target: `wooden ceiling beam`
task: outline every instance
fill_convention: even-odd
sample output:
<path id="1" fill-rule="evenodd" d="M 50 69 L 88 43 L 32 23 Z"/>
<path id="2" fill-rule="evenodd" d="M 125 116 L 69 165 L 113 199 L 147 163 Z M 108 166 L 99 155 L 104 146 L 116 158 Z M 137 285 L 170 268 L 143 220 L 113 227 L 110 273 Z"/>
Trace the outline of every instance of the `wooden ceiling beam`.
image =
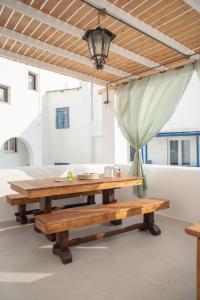
<path id="1" fill-rule="evenodd" d="M 106 13 L 110 16 L 113 17 L 127 25 L 139 31 L 170 48 L 182 54 L 187 55 L 193 55 L 196 53 L 191 49 L 190 49 L 182 44 L 163 33 L 142 21 L 131 14 L 118 7 L 107 0 L 84 0 L 82 1 L 100 10 L 105 9 Z M 188 0 L 193 2 L 196 0 Z"/>
<path id="2" fill-rule="evenodd" d="M 2 35 L 31 46 L 33 46 L 38 48 L 68 59 L 84 64 L 93 68 L 93 62 L 89 59 L 86 57 L 77 54 L 72 52 L 49 44 L 41 41 L 37 39 L 29 37 L 25 35 L 12 30 L 8 29 L 4 27 L 0 26 L 0 35 Z M 112 66 L 105 65 L 104 67 L 104 71 L 109 73 L 113 75 L 121 77 L 129 76 L 132 75 L 128 73 L 118 69 L 111 67 Z"/>
<path id="3" fill-rule="evenodd" d="M 4 5 L 4 6 L 17 11 L 31 18 L 55 28 L 60 30 L 73 36 L 80 38 L 82 38 L 85 32 L 85 31 L 75 26 L 69 24 L 61 20 L 34 8 L 19 1 L 13 0 L 0 0 L 0 4 Z M 111 51 L 128 59 L 139 63 L 140 64 L 147 66 L 151 68 L 154 67 L 158 67 L 159 70 L 164 70 L 165 68 L 161 66 L 157 63 L 140 55 L 130 51 L 126 49 L 115 44 L 111 43 L 110 49 Z"/>
<path id="4" fill-rule="evenodd" d="M 33 66 L 38 68 L 43 69 L 71 77 L 81 80 L 89 82 L 93 82 L 97 84 L 105 87 L 108 82 L 95 77 L 94 77 L 81 73 L 65 68 L 57 66 L 54 64 L 47 63 L 37 59 L 16 53 L 13 52 L 8 50 L 2 49 L 0 49 L 0 57 L 1 57 L 19 62 L 25 64 Z"/>

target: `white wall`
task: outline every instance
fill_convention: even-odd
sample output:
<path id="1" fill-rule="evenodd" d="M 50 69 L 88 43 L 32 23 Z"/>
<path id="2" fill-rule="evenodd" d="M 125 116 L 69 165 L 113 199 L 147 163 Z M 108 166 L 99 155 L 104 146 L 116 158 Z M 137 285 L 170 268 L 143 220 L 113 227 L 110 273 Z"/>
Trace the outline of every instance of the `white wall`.
<path id="1" fill-rule="evenodd" d="M 45 164 L 53 164 L 56 162 L 83 163 L 88 163 L 93 161 L 93 139 L 92 135 L 99 131 L 98 122 L 95 123 L 97 129 L 93 124 L 94 113 L 92 110 L 91 83 L 81 82 L 81 87 L 80 89 L 57 91 L 47 93 L 47 96 L 43 111 L 44 121 L 43 131 L 44 151 L 44 156 L 43 160 Z M 56 108 L 60 108 L 63 107 L 69 107 L 70 128 L 62 129 L 56 129 L 55 123 L 56 113 Z"/>
<path id="2" fill-rule="evenodd" d="M 7 139 L 14 137 L 20 137 L 24 139 L 31 150 L 32 148 L 33 156 L 32 163 L 39 166 L 42 162 L 42 156 L 41 113 L 42 102 L 46 91 L 49 90 L 68 87 L 77 85 L 78 81 L 74 79 L 51 72 L 35 68 L 6 59 L 0 58 L 0 84 L 5 85 L 10 87 L 10 100 L 9 104 L 5 103 L 0 103 L 0 126 L 1 130 L 0 139 L 0 148 Z M 34 91 L 28 89 L 28 71 L 38 74 L 38 90 Z"/>
<path id="3" fill-rule="evenodd" d="M 183 96 L 176 109 L 172 117 L 169 121 L 163 128 L 162 130 L 163 132 L 174 131 L 191 131 L 200 130 L 200 120 L 199 116 L 200 108 L 200 85 L 196 72 L 194 72 L 192 77 Z"/>
<path id="4" fill-rule="evenodd" d="M 19 139 L 17 139 L 17 152 L 5 152 L 4 149 L 4 145 L 1 147 L 0 152 L 0 168 L 7 168 L 21 166 L 26 166 L 30 165 L 30 160 L 29 151 L 27 147 L 23 141 Z"/>
<path id="5" fill-rule="evenodd" d="M 199 182 L 200 174 L 200 168 L 189 168 L 168 166 L 152 165 L 143 165 L 147 180 L 148 190 L 147 196 L 152 197 L 156 197 L 170 200 L 170 209 L 157 212 L 166 216 L 193 223 L 199 222 L 200 208 L 200 200 L 199 202 L 200 188 Z M 47 167 L 30 167 L 15 169 L 0 170 L 0 222 L 11 220 L 14 220 L 14 212 L 16 211 L 16 207 L 12 207 L 8 204 L 3 196 L 7 194 L 13 193 L 10 188 L 8 181 L 15 180 L 21 180 L 35 178 L 66 176 L 66 174 L 68 167 Z M 105 165 L 94 164 L 84 165 L 71 165 L 70 167 L 76 175 L 77 174 L 83 172 L 97 172 L 102 173 Z M 135 198 L 132 192 L 132 188 L 122 188 L 116 190 L 116 198 L 121 201 Z M 124 173 L 128 173 L 131 164 L 118 165 Z M 74 201 L 82 201 L 82 199 L 74 199 Z M 100 204 L 101 198 L 99 195 L 98 201 Z"/>
<path id="6" fill-rule="evenodd" d="M 199 202 L 200 188 L 199 182 L 200 174 L 200 168 L 185 167 L 173 166 L 151 165 L 144 165 L 144 169 L 147 181 L 147 185 L 148 189 L 147 193 L 147 197 L 155 197 L 170 200 L 170 209 L 162 210 L 157 213 L 170 217 L 188 222 L 195 223 L 199 223 L 200 209 L 200 200 Z M 117 190 L 117 194 L 119 199 L 124 200 L 134 198 L 131 188 L 126 188 Z M 120 165 L 121 170 L 127 173 L 130 167 L 130 163 L 125 165 Z"/>
<path id="7" fill-rule="evenodd" d="M 114 162 L 115 152 L 115 127 L 114 106 L 114 91 L 110 91 L 109 94 L 109 103 L 107 104 L 102 104 L 102 134 L 97 141 L 97 143 L 96 147 L 98 150 L 98 156 L 96 160 L 94 161 L 97 163 L 112 163 Z M 102 103 L 107 100 L 107 98 L 106 94 L 107 93 L 103 94 Z"/>

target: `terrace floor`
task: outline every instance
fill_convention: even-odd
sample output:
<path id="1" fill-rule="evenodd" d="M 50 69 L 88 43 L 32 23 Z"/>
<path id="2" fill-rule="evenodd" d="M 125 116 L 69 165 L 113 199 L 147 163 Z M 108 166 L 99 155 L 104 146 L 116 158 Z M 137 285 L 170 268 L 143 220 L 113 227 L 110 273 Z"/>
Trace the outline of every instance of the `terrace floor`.
<path id="1" fill-rule="evenodd" d="M 57 256 L 51 255 L 51 243 L 41 234 L 34 233 L 32 225 L 16 226 L 15 222 L 0 223 L 0 300 L 37 300 L 41 299 L 50 300 L 62 300 L 66 299 L 73 300 L 144 300 L 190 300 L 195 299 L 195 245 L 196 240 L 185 234 L 184 229 L 186 223 L 157 215 L 156 219 L 162 230 L 162 235 L 155 237 L 145 232 L 134 231 L 72 248 L 73 264 L 63 265 Z M 106 229 L 110 230 L 110 225 L 106 225 L 74 231 L 73 236 L 80 235 Z M 123 223 L 133 223 L 133 217 Z"/>

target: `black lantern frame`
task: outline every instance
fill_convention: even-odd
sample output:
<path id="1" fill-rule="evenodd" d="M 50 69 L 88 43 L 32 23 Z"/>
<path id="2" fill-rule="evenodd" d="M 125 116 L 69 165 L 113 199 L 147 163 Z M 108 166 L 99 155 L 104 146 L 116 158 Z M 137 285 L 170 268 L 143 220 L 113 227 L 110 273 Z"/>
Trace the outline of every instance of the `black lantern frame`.
<path id="1" fill-rule="evenodd" d="M 108 57 L 109 50 L 111 41 L 117 36 L 108 30 L 99 26 L 97 28 L 89 30 L 87 30 L 83 37 L 83 40 L 87 41 L 89 50 L 91 55 L 91 57 L 94 61 L 94 65 L 97 70 L 101 70 L 104 68 L 104 64 L 105 64 Z"/>

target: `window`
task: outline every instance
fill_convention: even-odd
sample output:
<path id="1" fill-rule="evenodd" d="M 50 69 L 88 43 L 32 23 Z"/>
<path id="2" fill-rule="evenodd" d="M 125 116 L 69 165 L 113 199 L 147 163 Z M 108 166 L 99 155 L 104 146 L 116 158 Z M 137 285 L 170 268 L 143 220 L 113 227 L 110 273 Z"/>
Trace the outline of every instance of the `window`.
<path id="1" fill-rule="evenodd" d="M 12 138 L 10 139 L 4 143 L 4 152 L 10 153 L 14 153 L 17 152 L 17 140 L 16 138 Z"/>
<path id="2" fill-rule="evenodd" d="M 178 165 L 178 140 L 170 140 L 170 165 Z"/>
<path id="3" fill-rule="evenodd" d="M 33 73 L 29 72 L 28 75 L 28 88 L 32 90 L 37 90 L 37 75 Z"/>
<path id="4" fill-rule="evenodd" d="M 56 108 L 56 129 L 62 129 L 71 127 L 69 125 L 69 107 L 66 107 L 62 108 Z"/>
<path id="5" fill-rule="evenodd" d="M 190 165 L 190 140 L 182 140 L 181 142 L 182 158 L 182 165 Z"/>
<path id="6" fill-rule="evenodd" d="M 161 133 L 156 137 L 151 140 L 143 149 L 144 159 L 145 163 L 149 163 L 149 158 L 152 162 L 152 164 L 155 164 L 181 166 L 200 167 L 200 152 L 199 148 L 200 144 L 200 131 L 195 131 L 193 132 L 177 132 Z"/>
<path id="7" fill-rule="evenodd" d="M 8 102 L 8 87 L 5 86 L 1 86 L 0 84 L 0 102 Z"/>
<path id="8" fill-rule="evenodd" d="M 190 140 L 188 139 L 178 139 L 176 140 L 170 140 L 170 165 L 177 165 L 190 166 Z"/>

